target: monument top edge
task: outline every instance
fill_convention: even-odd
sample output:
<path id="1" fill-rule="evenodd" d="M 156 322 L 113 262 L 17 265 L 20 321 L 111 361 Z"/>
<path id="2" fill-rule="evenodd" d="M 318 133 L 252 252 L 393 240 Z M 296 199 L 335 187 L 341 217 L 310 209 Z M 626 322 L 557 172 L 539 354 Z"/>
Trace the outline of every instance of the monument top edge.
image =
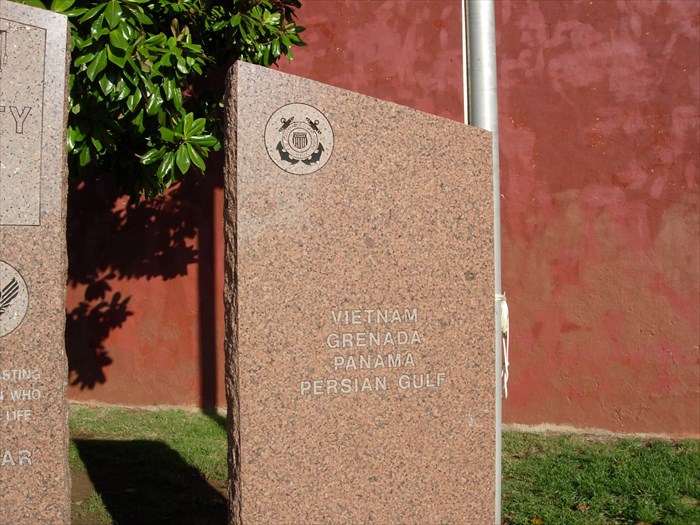
<path id="1" fill-rule="evenodd" d="M 237 78 L 240 77 L 241 73 L 249 75 L 265 75 L 269 77 L 284 77 L 297 80 L 311 86 L 315 85 L 320 88 L 333 90 L 339 93 L 343 93 L 353 96 L 360 96 L 370 100 L 373 100 L 385 105 L 394 106 L 403 110 L 422 115 L 428 118 L 436 120 L 481 134 L 490 140 L 492 139 L 492 132 L 483 128 L 469 125 L 459 121 L 430 113 L 408 106 L 403 105 L 398 103 L 331 85 L 319 81 L 280 71 L 267 67 L 238 60 L 231 67 L 228 73 L 229 77 L 236 77 L 234 85 L 238 82 Z M 304 102 L 300 100 L 297 102 Z"/>
<path id="2" fill-rule="evenodd" d="M 19 22 L 42 27 L 47 27 L 50 25 L 55 27 L 59 24 L 65 25 L 67 31 L 68 23 L 68 16 L 48 10 L 22 4 L 8 0 L 0 0 L 0 18 L 13 20 Z"/>

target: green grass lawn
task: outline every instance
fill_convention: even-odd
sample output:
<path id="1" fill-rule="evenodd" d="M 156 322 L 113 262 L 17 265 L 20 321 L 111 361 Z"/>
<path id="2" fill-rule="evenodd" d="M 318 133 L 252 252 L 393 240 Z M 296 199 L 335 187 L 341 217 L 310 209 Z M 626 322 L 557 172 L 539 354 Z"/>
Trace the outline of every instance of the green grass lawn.
<path id="1" fill-rule="evenodd" d="M 161 523 L 190 525 L 225 524 L 226 448 L 225 422 L 220 417 L 177 411 L 137 411 L 72 407 L 70 417 L 71 439 L 70 465 L 73 478 L 73 524 L 78 525 Z M 670 442 L 629 439 L 594 441 L 574 436 L 551 436 L 509 432 L 503 435 L 503 523 L 510 525 L 582 525 L 586 524 L 675 525 L 700 525 L 700 442 L 691 440 Z"/>
<path id="2" fill-rule="evenodd" d="M 503 513 L 504 523 L 516 525 L 525 524 L 569 525 L 608 524 L 700 525 L 700 443 L 691 440 L 673 442 L 632 439 L 609 440 L 596 442 L 572 436 L 549 437 L 540 435 L 507 432 L 504 436 L 503 457 Z"/>

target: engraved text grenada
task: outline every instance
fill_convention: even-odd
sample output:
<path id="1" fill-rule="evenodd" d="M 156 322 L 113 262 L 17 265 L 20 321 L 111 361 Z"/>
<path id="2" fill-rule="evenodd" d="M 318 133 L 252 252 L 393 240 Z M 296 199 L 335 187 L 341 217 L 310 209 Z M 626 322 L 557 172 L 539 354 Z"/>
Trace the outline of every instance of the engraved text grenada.
<path id="1" fill-rule="evenodd" d="M 418 329 L 419 317 L 418 308 L 383 308 L 377 309 L 359 308 L 355 309 L 336 309 L 331 311 L 330 319 L 336 330 L 325 337 L 325 346 L 336 351 L 328 368 L 333 372 L 334 377 L 303 379 L 299 385 L 300 396 L 312 396 L 367 393 L 396 389 L 400 391 L 440 388 L 447 382 L 446 372 L 434 372 L 430 368 L 403 373 L 396 377 L 374 374 L 391 372 L 395 369 L 416 369 L 422 339 Z M 353 375 L 368 369 L 367 375 Z M 359 353 L 346 353 L 354 350 Z"/>

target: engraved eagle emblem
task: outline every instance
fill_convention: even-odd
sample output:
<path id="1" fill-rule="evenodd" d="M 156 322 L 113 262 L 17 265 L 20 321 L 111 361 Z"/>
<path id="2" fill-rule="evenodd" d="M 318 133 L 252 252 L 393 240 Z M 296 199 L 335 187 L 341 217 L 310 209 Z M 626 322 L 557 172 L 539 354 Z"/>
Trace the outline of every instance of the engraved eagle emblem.
<path id="1" fill-rule="evenodd" d="M 11 306 L 12 302 L 17 296 L 20 288 L 16 278 L 13 278 L 8 284 L 4 286 L 0 292 L 0 317 L 6 313 L 7 309 Z"/>

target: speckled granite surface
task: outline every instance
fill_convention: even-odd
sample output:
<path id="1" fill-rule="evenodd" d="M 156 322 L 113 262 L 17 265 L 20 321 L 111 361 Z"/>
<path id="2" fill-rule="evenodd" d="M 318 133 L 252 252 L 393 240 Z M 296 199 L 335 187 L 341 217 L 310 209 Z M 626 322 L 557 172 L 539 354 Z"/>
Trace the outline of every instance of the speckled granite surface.
<path id="1" fill-rule="evenodd" d="M 66 126 L 68 39 L 66 18 L 50 12 L 0 0 L 0 510 L 0 522 L 14 525 L 65 524 L 70 523 L 70 481 L 67 461 L 68 441 L 66 390 L 67 382 L 67 364 L 64 345 L 66 262 L 65 222 L 66 182 L 65 130 Z"/>
<path id="2" fill-rule="evenodd" d="M 238 63 L 231 72 L 227 139 L 226 226 L 227 393 L 229 401 L 230 471 L 230 524 L 374 524 L 385 525 L 490 524 L 495 518 L 495 454 L 491 144 L 490 133 L 392 104 L 259 67 Z"/>

